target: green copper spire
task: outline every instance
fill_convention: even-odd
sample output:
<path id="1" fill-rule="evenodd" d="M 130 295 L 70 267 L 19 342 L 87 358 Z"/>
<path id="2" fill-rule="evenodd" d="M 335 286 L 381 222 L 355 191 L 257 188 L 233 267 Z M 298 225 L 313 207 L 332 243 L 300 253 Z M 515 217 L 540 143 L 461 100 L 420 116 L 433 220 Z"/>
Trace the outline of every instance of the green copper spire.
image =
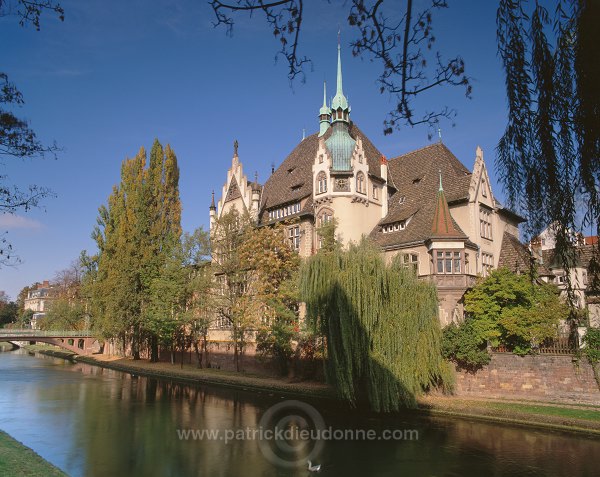
<path id="1" fill-rule="evenodd" d="M 324 88 L 323 105 L 319 111 L 319 116 L 320 128 L 319 137 L 323 136 L 328 129 L 330 125 L 331 117 L 331 109 L 327 106 L 326 101 L 326 82 L 324 82 Z"/>
<path id="2" fill-rule="evenodd" d="M 337 89 L 336 94 L 332 101 L 331 108 L 333 111 L 333 120 L 334 122 L 338 120 L 348 121 L 348 116 L 350 109 L 347 99 L 343 94 L 342 81 L 341 56 L 341 47 L 338 39 L 338 55 L 337 78 Z"/>

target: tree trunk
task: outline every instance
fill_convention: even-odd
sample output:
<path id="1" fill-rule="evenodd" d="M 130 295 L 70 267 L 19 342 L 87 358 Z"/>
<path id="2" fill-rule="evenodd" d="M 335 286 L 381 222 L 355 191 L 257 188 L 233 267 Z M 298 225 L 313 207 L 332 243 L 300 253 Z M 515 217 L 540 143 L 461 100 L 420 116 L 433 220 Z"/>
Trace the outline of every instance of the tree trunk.
<path id="1" fill-rule="evenodd" d="M 134 360 L 139 360 L 140 358 L 140 333 L 139 326 L 135 325 L 133 329 L 132 344 L 132 355 Z"/>
<path id="2" fill-rule="evenodd" d="M 197 367 L 200 369 L 202 369 L 202 358 L 199 349 L 198 343 L 195 339 L 194 344 L 194 348 L 196 356 L 197 362 Z"/>
<path id="3" fill-rule="evenodd" d="M 150 339 L 150 360 L 153 364 L 154 363 L 159 361 L 158 338 L 156 334 L 154 333 L 153 333 L 152 332 Z"/>
<path id="4" fill-rule="evenodd" d="M 209 366 L 209 353 L 207 343 L 207 332 L 206 332 L 204 333 L 203 334 L 203 351 L 205 366 L 207 369 Z"/>

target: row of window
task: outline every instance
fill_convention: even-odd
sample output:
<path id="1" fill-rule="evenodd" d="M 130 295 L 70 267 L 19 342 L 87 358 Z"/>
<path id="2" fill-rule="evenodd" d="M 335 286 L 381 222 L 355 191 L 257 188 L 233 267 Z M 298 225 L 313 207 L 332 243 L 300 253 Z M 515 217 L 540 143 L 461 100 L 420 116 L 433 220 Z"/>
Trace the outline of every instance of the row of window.
<path id="1" fill-rule="evenodd" d="M 326 174 L 322 170 L 317 177 L 317 194 L 321 194 L 327 192 L 328 188 L 328 183 Z M 356 192 L 366 195 L 367 191 L 366 189 L 367 185 L 366 179 L 364 173 L 359 172 L 356 177 Z M 372 196 L 374 200 L 379 200 L 379 189 L 377 185 L 373 184 L 372 192 Z"/>
<path id="2" fill-rule="evenodd" d="M 462 269 L 461 252 L 457 251 L 437 251 L 436 254 L 437 267 L 436 269 L 438 274 L 458 274 L 462 273 Z"/>
<path id="3" fill-rule="evenodd" d="M 486 277 L 490 274 L 494 266 L 494 262 L 493 255 L 485 252 L 482 252 L 482 274 L 485 278 Z"/>
<path id="4" fill-rule="evenodd" d="M 492 240 L 492 232 L 491 213 L 488 209 L 480 208 L 480 233 L 481 237 Z"/>
<path id="5" fill-rule="evenodd" d="M 404 230 L 406 226 L 406 221 L 401 221 L 390 224 L 386 225 L 385 224 L 382 228 L 383 233 L 389 233 L 401 230 Z"/>
<path id="6" fill-rule="evenodd" d="M 319 156 L 319 162 L 321 165 L 324 161 L 324 156 L 325 155 L 321 154 Z M 358 158 L 358 162 L 362 164 L 363 162 L 363 156 L 361 153 Z"/>
<path id="7" fill-rule="evenodd" d="M 296 202 L 298 203 L 291 204 L 287 206 L 269 211 L 269 220 L 280 219 L 300 212 L 300 202 Z"/>

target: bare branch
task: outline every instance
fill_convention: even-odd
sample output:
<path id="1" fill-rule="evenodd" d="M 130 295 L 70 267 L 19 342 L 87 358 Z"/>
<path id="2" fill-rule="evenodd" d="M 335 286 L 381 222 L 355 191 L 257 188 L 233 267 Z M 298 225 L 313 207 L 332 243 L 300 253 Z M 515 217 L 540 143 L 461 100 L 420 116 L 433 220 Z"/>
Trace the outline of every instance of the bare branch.
<path id="1" fill-rule="evenodd" d="M 299 56 L 298 51 L 303 14 L 304 0 L 284 0 L 268 2 L 261 0 L 238 0 L 234 3 L 228 3 L 218 0 L 211 0 L 209 3 L 213 9 L 216 19 L 214 27 L 225 26 L 228 36 L 233 34 L 234 19 L 229 14 L 246 11 L 251 15 L 256 11 L 260 11 L 264 14 L 268 24 L 272 30 L 273 34 L 280 42 L 281 48 L 276 57 L 283 56 L 288 66 L 288 78 L 292 81 L 299 75 L 303 81 L 305 77 L 304 67 L 312 63 L 306 56 Z"/>

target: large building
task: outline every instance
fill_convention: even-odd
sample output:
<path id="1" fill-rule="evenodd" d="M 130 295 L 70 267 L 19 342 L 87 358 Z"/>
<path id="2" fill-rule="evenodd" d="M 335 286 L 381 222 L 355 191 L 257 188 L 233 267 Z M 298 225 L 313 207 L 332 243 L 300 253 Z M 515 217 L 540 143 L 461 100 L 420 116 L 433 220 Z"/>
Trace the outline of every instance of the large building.
<path id="1" fill-rule="evenodd" d="M 211 229 L 216 219 L 234 208 L 241 212 L 248 212 L 260 226 L 285 222 L 290 245 L 305 257 L 316 253 L 321 244 L 317 229 L 335 217 L 337 238 L 343 243 L 356 242 L 367 235 L 382 248 L 387 259 L 401 253 L 405 265 L 415 268 L 420 278 L 435 281 L 440 299 L 440 319 L 443 324 L 463 318 L 462 297 L 477 275 L 484 275 L 497 266 L 503 245 L 508 246 L 518 239 L 518 226 L 523 219 L 500 205 L 494 197 L 481 148 L 477 147 L 473 171 L 468 170 L 441 141 L 388 160 L 350 118 L 351 108 L 343 91 L 340 49 L 338 45 L 337 83 L 335 96 L 329 106 L 326 101 L 326 92 L 318 115 L 319 131 L 303 139 L 267 180 L 264 184 L 249 180 L 243 170 L 236 142 L 230 168 L 217 205 L 213 199 L 210 208 Z"/>
<path id="2" fill-rule="evenodd" d="M 49 281 L 43 281 L 43 283 L 38 283 L 35 288 L 28 291 L 27 298 L 24 299 L 24 310 L 30 310 L 34 312 L 30 323 L 30 325 L 33 329 L 39 329 L 39 321 L 43 319 L 51 304 L 55 297 L 54 288 L 50 285 Z"/>

